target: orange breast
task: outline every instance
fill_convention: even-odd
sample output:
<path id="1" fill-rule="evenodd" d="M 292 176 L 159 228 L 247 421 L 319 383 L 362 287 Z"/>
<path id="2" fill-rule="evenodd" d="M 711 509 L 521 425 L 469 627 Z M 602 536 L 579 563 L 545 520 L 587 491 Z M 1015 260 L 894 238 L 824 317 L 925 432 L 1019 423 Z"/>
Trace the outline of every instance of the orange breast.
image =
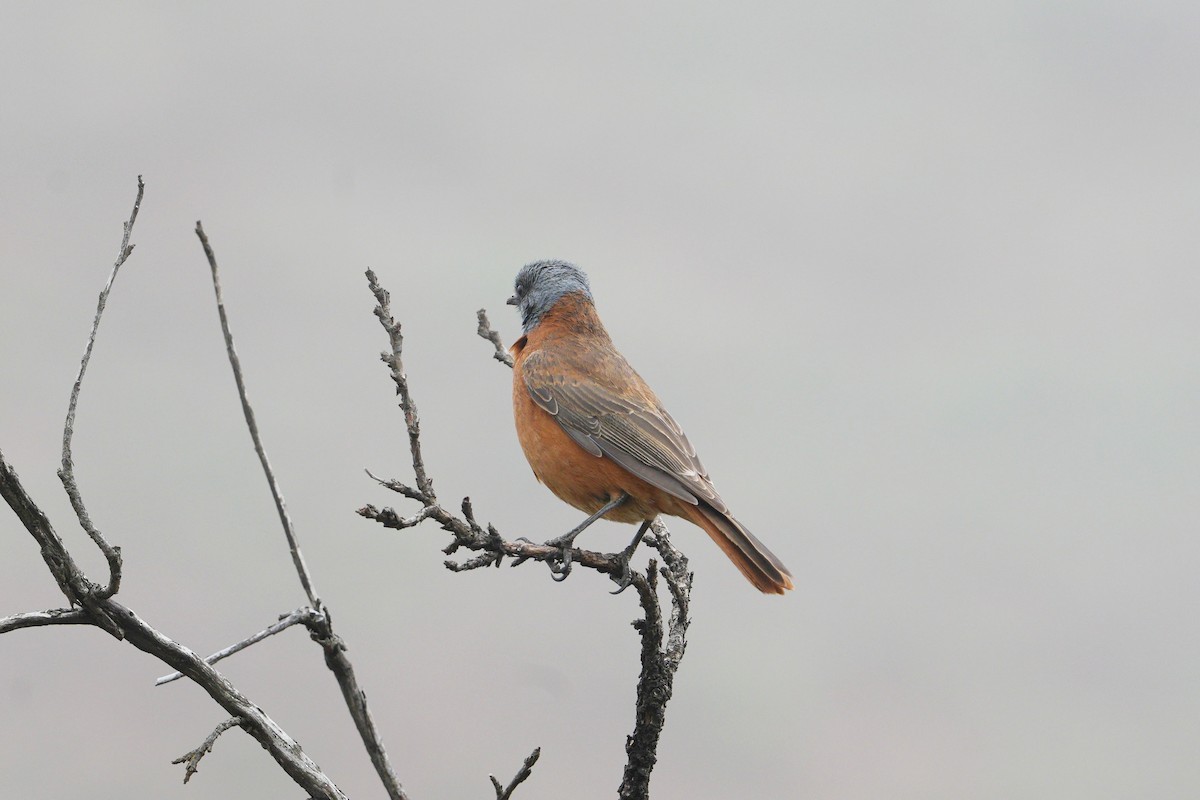
<path id="1" fill-rule="evenodd" d="M 531 334 L 518 341 L 511 350 L 514 356 L 513 405 L 517 435 L 526 457 L 536 477 L 563 501 L 589 515 L 623 492 L 630 495 L 629 501 L 605 515 L 605 519 L 631 523 L 651 519 L 659 513 L 679 515 L 679 501 L 633 475 L 608 458 L 594 456 L 572 440 L 555 419 L 533 401 L 525 384 L 522 372 L 523 360 L 543 344 L 536 328 Z"/>

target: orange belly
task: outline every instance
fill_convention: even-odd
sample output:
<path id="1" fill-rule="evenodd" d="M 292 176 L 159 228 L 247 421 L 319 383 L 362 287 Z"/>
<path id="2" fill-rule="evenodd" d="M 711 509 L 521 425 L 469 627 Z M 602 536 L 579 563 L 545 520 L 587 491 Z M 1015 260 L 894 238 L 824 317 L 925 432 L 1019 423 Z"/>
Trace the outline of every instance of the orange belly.
<path id="1" fill-rule="evenodd" d="M 519 358 L 514 371 L 513 396 L 514 417 L 519 441 L 535 476 L 563 501 L 589 514 L 599 510 L 603 505 L 625 491 L 631 499 L 603 517 L 616 522 L 636 523 L 655 517 L 660 513 L 679 515 L 678 500 L 630 473 L 608 458 L 594 456 L 571 439 L 554 418 L 533 401 L 520 374 Z"/>

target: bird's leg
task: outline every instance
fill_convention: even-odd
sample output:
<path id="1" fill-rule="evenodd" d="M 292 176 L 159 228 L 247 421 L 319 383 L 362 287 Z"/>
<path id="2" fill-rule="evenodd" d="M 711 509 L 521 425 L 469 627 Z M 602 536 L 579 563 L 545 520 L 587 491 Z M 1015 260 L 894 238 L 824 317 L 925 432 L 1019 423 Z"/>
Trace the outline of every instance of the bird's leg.
<path id="1" fill-rule="evenodd" d="M 593 523 L 609 512 L 626 502 L 630 498 L 627 493 L 623 492 L 618 496 L 612 499 L 580 524 L 564 535 L 546 541 L 545 545 L 561 548 L 558 563 L 547 561 L 555 581 L 562 581 L 570 574 L 572 563 L 572 549 L 575 538 Z"/>
<path id="2" fill-rule="evenodd" d="M 617 583 L 618 587 L 612 594 L 619 594 L 631 585 L 633 577 L 630 560 L 645 534 L 653 524 L 653 518 L 643 522 L 631 542 L 617 557 L 620 567 L 620 572 L 610 576 Z"/>

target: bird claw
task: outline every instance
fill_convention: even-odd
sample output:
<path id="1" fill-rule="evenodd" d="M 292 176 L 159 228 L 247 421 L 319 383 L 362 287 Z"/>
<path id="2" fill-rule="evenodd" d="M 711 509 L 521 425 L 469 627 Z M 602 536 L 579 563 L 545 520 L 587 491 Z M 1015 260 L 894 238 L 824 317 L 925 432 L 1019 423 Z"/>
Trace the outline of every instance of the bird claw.
<path id="1" fill-rule="evenodd" d="M 557 582 L 563 581 L 571 572 L 573 557 L 573 542 L 579 534 L 598 519 L 627 501 L 629 497 L 628 493 L 622 492 L 618 496 L 610 499 L 602 506 L 579 525 L 564 535 L 545 541 L 544 546 L 556 548 L 559 552 L 554 556 L 548 556 L 544 559 L 550 569 L 553 579 Z"/>
<path id="2" fill-rule="evenodd" d="M 631 566 L 631 559 L 639 544 L 651 526 L 653 520 L 646 520 L 642 525 L 628 546 L 615 557 L 620 567 L 619 573 L 610 573 L 610 577 L 617 585 L 617 589 L 610 594 L 616 595 L 621 593 L 632 584 L 634 575 Z"/>
<path id="3" fill-rule="evenodd" d="M 580 533 L 598 519 L 629 500 L 629 495 L 623 491 L 619 496 L 611 499 L 579 525 L 564 535 L 548 540 L 542 544 L 546 547 L 555 548 L 558 552 L 544 558 L 551 572 L 553 581 L 562 582 L 571 573 L 573 561 L 573 543 Z M 619 583 L 618 594 L 632 582 L 632 574 L 629 567 L 629 559 L 643 536 L 650 526 L 650 521 L 645 521 L 632 542 L 619 557 L 623 561 L 620 577 L 613 577 Z M 514 559 L 512 566 L 517 566 L 533 556 L 521 555 Z M 532 542 L 523 536 L 516 541 Z"/>
<path id="4" fill-rule="evenodd" d="M 631 553 L 627 551 L 623 551 L 615 557 L 620 565 L 620 572 L 610 573 L 610 578 L 617 584 L 617 588 L 609 594 L 615 595 L 619 595 L 633 583 L 633 573 L 630 562 Z"/>
<path id="5" fill-rule="evenodd" d="M 559 548 L 557 556 L 547 558 L 546 562 L 552 574 L 552 579 L 557 582 L 563 582 L 571 572 L 573 563 L 573 546 L 574 536 L 562 536 L 543 543 L 547 546 Z"/>
<path id="6" fill-rule="evenodd" d="M 564 581 L 571 572 L 573 564 L 573 535 L 567 535 L 548 540 L 542 546 L 557 548 L 559 553 L 544 558 L 552 574 L 552 579 L 558 582 Z M 528 554 L 514 556 L 511 565 L 513 567 L 519 566 L 534 557 Z M 525 537 L 518 537 L 515 541 L 531 544 L 536 544 L 531 540 Z"/>
<path id="7" fill-rule="evenodd" d="M 526 562 L 532 556 L 526 555 L 514 556 L 510 566 L 512 567 L 516 567 Z M 533 544 L 531 540 L 525 537 L 518 537 L 515 541 Z"/>

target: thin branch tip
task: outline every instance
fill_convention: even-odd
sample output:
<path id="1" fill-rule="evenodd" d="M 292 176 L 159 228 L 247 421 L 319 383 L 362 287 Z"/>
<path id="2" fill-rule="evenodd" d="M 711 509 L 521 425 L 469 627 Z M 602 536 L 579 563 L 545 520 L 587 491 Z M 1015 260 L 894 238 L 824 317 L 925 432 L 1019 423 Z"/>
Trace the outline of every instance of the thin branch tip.
<path id="1" fill-rule="evenodd" d="M 531 775 L 532 769 L 540 756 L 540 746 L 535 748 L 532 752 L 524 761 L 522 766 L 507 787 L 503 787 L 494 775 L 488 776 L 495 792 L 497 800 L 510 800 L 515 789 Z"/>
<path id="2" fill-rule="evenodd" d="M 227 647 L 205 658 L 205 663 L 212 665 L 292 626 L 297 624 L 312 625 L 318 618 L 322 617 L 322 612 L 318 609 L 303 607 L 286 614 L 281 615 L 277 621 L 263 630 L 241 641 Z M 182 672 L 176 672 L 169 675 L 158 678 L 153 685 L 160 686 L 174 681 L 183 677 Z"/>
<path id="3" fill-rule="evenodd" d="M 319 609 L 321 604 L 302 552 L 278 482 L 265 450 L 252 406 L 248 398 L 247 390 L 224 302 L 216 256 L 198 219 L 196 227 L 196 232 L 201 242 L 209 265 L 220 324 L 226 347 L 227 355 L 234 377 L 247 428 L 270 490 L 298 578 L 312 607 Z"/>
<path id="4" fill-rule="evenodd" d="M 485 309 L 481 308 L 477 312 L 478 325 L 477 330 L 478 335 L 493 344 L 495 351 L 492 355 L 494 359 L 510 367 L 514 366 L 513 356 L 505 348 L 500 334 L 492 328 Z"/>
<path id="5" fill-rule="evenodd" d="M 377 302 L 373 312 L 387 333 L 390 345 L 390 359 L 385 352 L 384 362 L 388 364 L 404 416 L 417 489 L 432 505 L 436 500 L 432 482 L 426 471 L 420 441 L 420 419 L 418 411 L 409 389 L 408 378 L 403 365 L 403 338 L 401 325 L 394 319 L 390 306 L 390 294 L 379 283 L 373 271 L 367 270 L 368 284 Z"/>
<path id="6" fill-rule="evenodd" d="M 139 174 L 137 192 L 131 213 L 123 225 L 123 234 L 118 253 L 106 282 L 99 295 L 93 323 L 70 396 L 68 409 L 63 428 L 61 469 L 57 472 L 81 526 L 105 557 L 109 571 L 107 584 L 90 593 L 101 599 L 111 597 L 119 591 L 122 572 L 122 561 L 119 548 L 112 547 L 91 521 L 75 477 L 72 444 L 76 416 L 83 380 L 93 352 L 99 327 L 111 289 L 121 268 L 133 251 L 130 239 L 144 195 L 144 182 Z M 116 635 L 115 626 L 105 625 L 106 630 Z"/>
<path id="7" fill-rule="evenodd" d="M 185 772 L 183 783 L 187 784 L 198 769 L 201 759 L 212 750 L 218 737 L 232 727 L 244 727 L 246 720 L 240 717 L 232 717 L 219 724 L 209 736 L 202 742 L 200 746 L 176 759 L 172 760 L 171 764 L 185 764 Z"/>

